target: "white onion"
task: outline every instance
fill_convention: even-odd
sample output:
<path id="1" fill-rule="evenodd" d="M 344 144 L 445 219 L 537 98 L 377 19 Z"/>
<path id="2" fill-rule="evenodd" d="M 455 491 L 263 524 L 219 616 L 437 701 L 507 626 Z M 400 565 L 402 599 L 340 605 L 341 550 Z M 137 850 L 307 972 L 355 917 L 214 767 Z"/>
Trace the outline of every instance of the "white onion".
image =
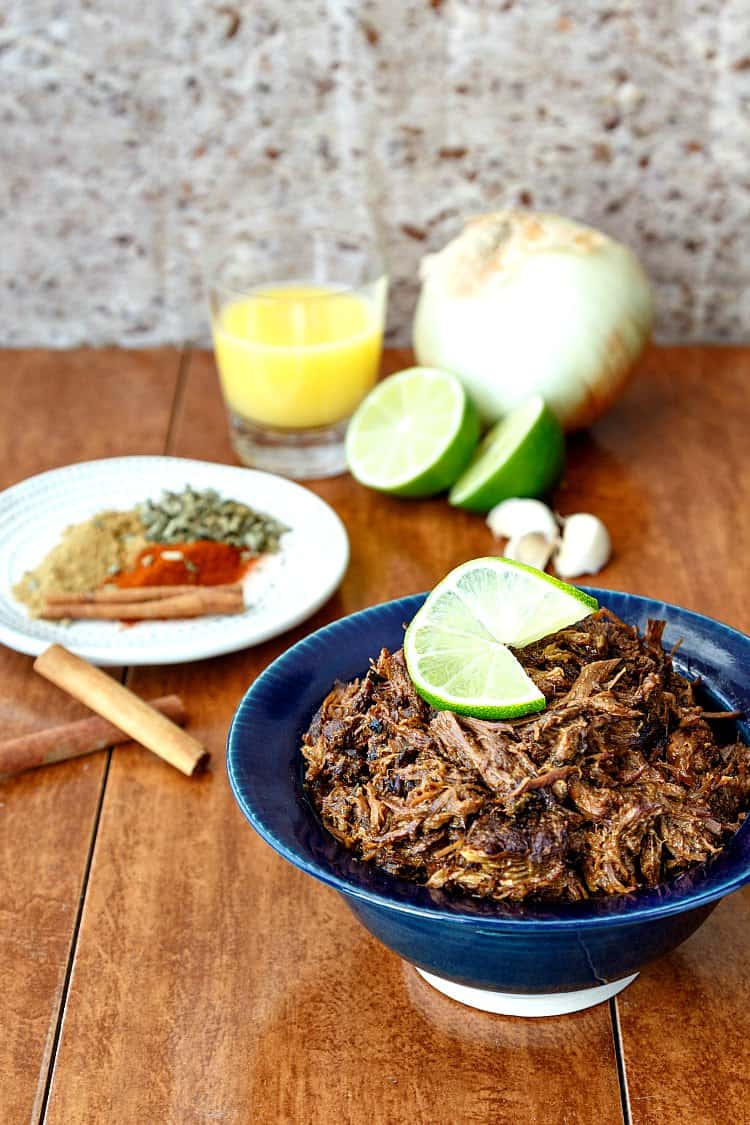
<path id="1" fill-rule="evenodd" d="M 541 394 L 567 430 L 588 426 L 608 408 L 623 386 L 651 331 L 654 307 L 648 282 L 635 256 L 626 247 L 594 229 L 556 215 L 505 210 L 471 220 L 457 238 L 422 262 L 422 287 L 414 322 L 414 347 L 419 365 L 440 367 L 458 374 L 488 424 L 531 395 Z"/>

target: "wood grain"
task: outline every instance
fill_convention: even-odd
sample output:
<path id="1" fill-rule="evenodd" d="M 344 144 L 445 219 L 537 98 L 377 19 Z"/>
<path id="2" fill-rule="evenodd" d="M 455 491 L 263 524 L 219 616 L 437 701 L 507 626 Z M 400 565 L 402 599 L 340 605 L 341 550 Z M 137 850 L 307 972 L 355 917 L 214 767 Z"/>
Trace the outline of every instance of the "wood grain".
<path id="1" fill-rule="evenodd" d="M 137 752 L 114 751 L 48 1117 L 53 1125 L 121 1118 L 179 1123 L 211 1121 L 351 1123 L 530 1121 L 619 1121 L 620 1103 L 608 1008 L 540 1025 L 474 1013 L 441 997 L 363 931 L 338 897 L 281 862 L 245 825 L 228 790 L 221 751 L 232 711 L 248 684 L 270 660 L 310 629 L 334 617 L 398 594 L 426 588 L 459 560 L 492 548 L 482 519 L 450 511 L 441 499 L 418 504 L 388 501 L 342 477 L 312 486 L 336 507 L 351 535 L 352 561 L 342 588 L 312 621 L 282 638 L 243 653 L 180 669 L 138 670 L 130 681 L 139 693 L 178 691 L 187 701 L 191 731 L 212 750 L 212 773 L 196 782 L 183 779 Z M 174 431 L 177 455 L 229 458 L 224 415 L 210 358 L 193 357 Z M 407 361 L 403 353 L 388 356 L 391 367 Z M 586 1071 L 585 1084 L 568 1080 Z"/>
<path id="2" fill-rule="evenodd" d="M 215 755 L 211 774 L 190 781 L 134 748 L 115 751 L 104 802 L 47 1121 L 65 1125 L 104 1120 L 177 1122 L 393 1122 L 618 1122 L 621 1114 L 608 1008 L 539 1023 L 476 1014 L 441 997 L 366 934 L 334 893 L 288 867 L 256 838 L 233 805 L 220 753 L 231 712 L 249 681 L 289 643 L 324 621 L 374 602 L 428 587 L 460 560 L 498 549 L 480 518 L 451 511 L 443 501 L 399 502 L 376 496 L 344 477 L 312 484 L 341 514 L 352 538 L 352 562 L 341 589 L 310 623 L 262 647 L 201 664 L 136 672 L 130 683 L 144 695 L 176 690 L 186 698 L 193 732 Z M 746 581 L 750 487 L 744 446 L 750 415 L 747 398 L 750 352 L 740 349 L 653 349 L 620 405 L 589 433 L 571 440 L 568 472 L 554 500 L 560 511 L 593 510 L 611 526 L 616 557 L 595 582 L 684 603 L 746 629 L 750 626 Z M 747 938 L 749 894 L 722 903 L 700 932 L 676 953 L 650 968 L 617 1000 L 633 1120 L 638 1124 L 745 1120 L 742 1065 L 749 1036 Z M 172 430 L 174 453 L 233 462 L 211 358 L 194 356 Z M 407 363 L 408 353 L 390 353 L 390 367 Z"/>
<path id="3" fill-rule="evenodd" d="M 619 1099 L 607 1007 L 542 1026 L 471 1013 L 439 996 L 365 933 L 337 896 L 284 864 L 249 830 L 234 805 L 222 769 L 192 782 L 134 751 L 117 752 L 109 779 L 48 1121 L 71 1123 L 110 1120 L 187 1123 L 220 1120 L 276 1125 L 280 1122 L 352 1123 L 510 1121 L 526 1109 L 526 1120 L 619 1120 Z M 219 756 L 233 705 L 262 659 L 243 654 L 180 671 L 138 672 L 138 691 L 177 685 L 189 702 L 194 733 Z M 570 1088 L 568 1074 L 588 1070 L 587 1084 Z"/>
<path id="4" fill-rule="evenodd" d="M 750 352 L 746 349 L 680 348 L 654 351 L 646 358 L 641 377 L 618 409 L 581 440 L 573 460 L 564 510 L 570 512 L 589 498 L 617 534 L 618 556 L 602 577 L 611 585 L 671 600 L 716 617 L 746 632 L 750 631 L 750 601 L 747 560 L 750 556 L 750 460 L 747 455 L 747 436 L 750 431 Z M 750 889 L 723 901 L 698 933 L 673 954 L 649 967 L 618 1000 L 633 1125 L 667 1125 L 683 1122 L 700 1125 L 748 1120 L 745 1074 L 750 1036 L 750 1012 L 746 1003 L 750 988 Z"/>
<path id="5" fill-rule="evenodd" d="M 0 351 L 4 413 L 3 444 L 0 467 L 0 488 L 33 474 L 65 464 L 99 458 L 135 454 L 160 454 L 164 452 L 180 361 L 178 353 L 168 348 L 128 352 L 113 348 L 62 352 L 39 350 Z"/>
<path id="6" fill-rule="evenodd" d="M 11 1123 L 34 1121 L 41 1104 L 91 838 L 107 756 L 101 752 L 85 760 L 64 763 L 0 783 L 0 961 L 3 967 L 0 1009 L 0 1121 Z M 114 351 L 92 353 L 0 352 L 0 402 L 4 439 L 0 447 L 0 485 L 6 486 L 37 472 L 76 460 L 133 452 L 162 453 L 176 384 L 179 357 L 173 351 L 130 355 Z M 32 660 L 0 646 L 0 728 L 7 737 L 85 716 L 87 711 L 31 672 Z"/>
<path id="7" fill-rule="evenodd" d="M 750 384 L 750 349 L 706 347 L 653 349 L 645 356 L 639 374 L 618 406 L 591 430 L 570 442 L 569 466 L 563 488 L 557 493 L 558 507 L 564 513 L 590 509 L 603 518 L 612 531 L 615 553 L 612 563 L 592 583 L 661 598 L 713 616 L 743 630 L 750 631 L 747 559 L 750 555 L 750 522 L 747 517 L 750 496 L 750 460 L 747 455 L 747 437 L 750 414 L 747 389 Z"/>
<path id="8" fill-rule="evenodd" d="M 747 1096 L 747 1070 L 750 1023 L 747 1000 L 750 993 L 750 890 L 746 889 L 722 902 L 701 929 L 673 954 L 648 967 L 636 982 L 618 998 L 633 1125 L 659 1125 L 679 1122 L 700 1125 L 749 1121 Z"/>

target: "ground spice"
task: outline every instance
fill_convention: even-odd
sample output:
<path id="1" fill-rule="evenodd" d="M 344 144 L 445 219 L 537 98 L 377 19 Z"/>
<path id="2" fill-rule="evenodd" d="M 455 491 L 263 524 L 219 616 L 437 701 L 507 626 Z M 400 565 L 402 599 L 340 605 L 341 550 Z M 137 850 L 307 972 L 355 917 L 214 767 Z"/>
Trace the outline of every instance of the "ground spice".
<path id="1" fill-rule="evenodd" d="M 200 540 L 194 542 L 164 546 L 149 545 L 140 552 L 131 569 L 117 576 L 114 580 L 119 587 L 131 587 L 185 585 L 199 585 L 212 586 L 238 582 L 256 560 L 250 552 L 228 544 L 214 541 Z"/>
<path id="2" fill-rule="evenodd" d="M 135 511 L 105 511 L 84 522 L 67 527 L 59 543 L 49 552 L 35 569 L 27 572 L 13 588 L 14 596 L 28 606 L 33 616 L 41 616 L 48 593 L 85 593 L 97 588 L 119 571 L 131 567 L 146 544 L 143 524 Z"/>

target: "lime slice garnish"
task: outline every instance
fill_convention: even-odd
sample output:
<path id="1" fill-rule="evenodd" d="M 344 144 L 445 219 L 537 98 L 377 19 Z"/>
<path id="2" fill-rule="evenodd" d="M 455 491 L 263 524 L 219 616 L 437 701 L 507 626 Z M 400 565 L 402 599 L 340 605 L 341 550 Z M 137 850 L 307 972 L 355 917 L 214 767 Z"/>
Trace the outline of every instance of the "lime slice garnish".
<path id="1" fill-rule="evenodd" d="M 461 383 L 454 375 L 437 369 L 414 367 L 386 378 L 373 389 L 354 414 L 347 431 L 346 454 L 351 473 L 361 483 L 377 490 L 403 496 L 428 496 L 447 489 L 466 467 L 477 444 L 479 433 L 478 416 Z"/>
<path id="2" fill-rule="evenodd" d="M 507 646 L 521 648 L 582 619 L 599 608 L 596 600 L 581 591 L 531 567 L 502 558 L 481 558 L 462 564 L 447 575 L 431 593 L 406 630 L 404 652 L 409 673 L 419 694 L 436 708 L 491 719 L 511 717 L 544 709 L 545 698 Z"/>
<path id="3" fill-rule="evenodd" d="M 449 498 L 452 505 L 484 513 L 503 500 L 512 497 L 529 497 L 542 495 L 554 484 L 561 472 L 564 460 L 564 439 L 560 425 L 541 397 L 536 395 L 518 405 L 491 428 L 483 439 L 469 465 L 453 486 Z"/>

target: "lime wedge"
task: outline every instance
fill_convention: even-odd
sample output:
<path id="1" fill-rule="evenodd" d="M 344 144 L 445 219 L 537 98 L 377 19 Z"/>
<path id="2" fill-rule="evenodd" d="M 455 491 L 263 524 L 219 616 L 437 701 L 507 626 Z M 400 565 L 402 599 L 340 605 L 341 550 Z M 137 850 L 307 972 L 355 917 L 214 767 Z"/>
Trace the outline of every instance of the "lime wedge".
<path id="1" fill-rule="evenodd" d="M 435 708 L 491 719 L 507 718 L 544 709 L 546 700 L 507 646 L 523 647 L 582 619 L 599 608 L 594 598 L 531 567 L 502 558 L 479 558 L 458 566 L 432 591 L 408 627 L 403 645 L 407 668 L 418 693 Z"/>
<path id="2" fill-rule="evenodd" d="M 561 472 L 564 460 L 564 439 L 560 425 L 541 397 L 535 396 L 518 405 L 490 429 L 477 449 L 471 462 L 452 488 L 448 499 L 452 505 L 478 512 L 486 512 L 502 500 L 512 497 L 529 497 L 542 495 L 554 484 Z"/>
<path id="3" fill-rule="evenodd" d="M 377 490 L 402 496 L 428 496 L 447 489 L 466 467 L 477 444 L 479 435 L 478 416 L 461 383 L 454 375 L 437 369 L 414 367 L 392 375 L 376 385 L 357 410 L 349 424 L 346 440 L 346 456 L 351 473 L 359 482 Z"/>

